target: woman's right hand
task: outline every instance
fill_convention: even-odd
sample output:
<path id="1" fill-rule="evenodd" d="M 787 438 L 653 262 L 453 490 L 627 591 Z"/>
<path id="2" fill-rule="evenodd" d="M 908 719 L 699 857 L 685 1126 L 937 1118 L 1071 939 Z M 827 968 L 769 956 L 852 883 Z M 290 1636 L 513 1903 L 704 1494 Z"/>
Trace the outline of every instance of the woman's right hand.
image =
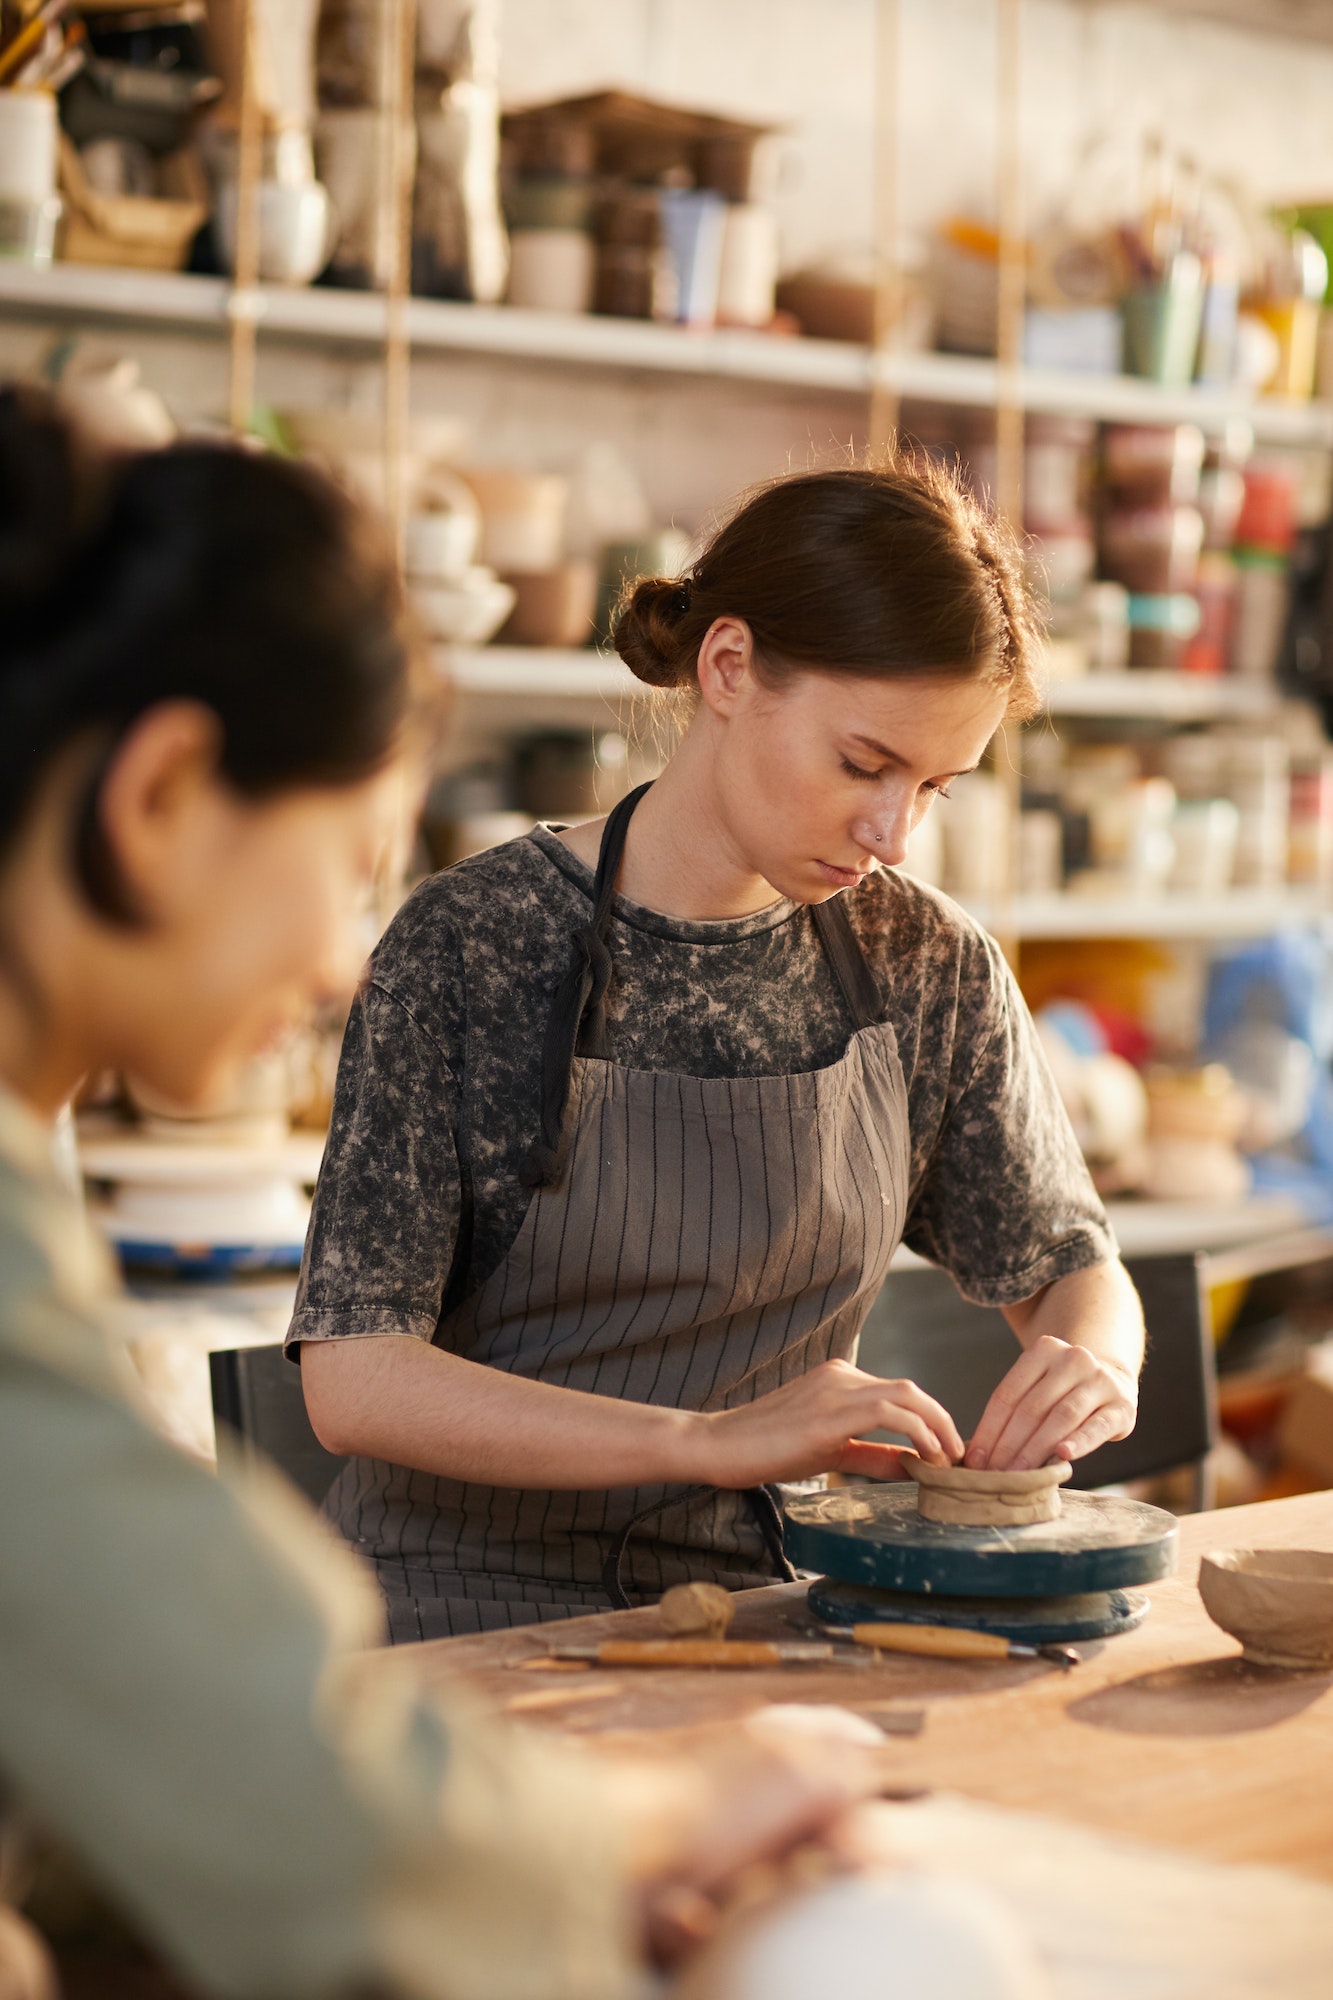
<path id="1" fill-rule="evenodd" d="M 900 1448 L 863 1439 L 863 1432 L 883 1428 L 906 1436 L 920 1457 L 935 1465 L 956 1464 L 964 1454 L 964 1443 L 948 1411 L 911 1381 L 879 1378 L 844 1361 L 830 1360 L 751 1403 L 698 1416 L 698 1480 L 723 1488 L 742 1489 L 766 1483 L 799 1480 L 837 1471 L 889 1480 L 903 1477 Z"/>

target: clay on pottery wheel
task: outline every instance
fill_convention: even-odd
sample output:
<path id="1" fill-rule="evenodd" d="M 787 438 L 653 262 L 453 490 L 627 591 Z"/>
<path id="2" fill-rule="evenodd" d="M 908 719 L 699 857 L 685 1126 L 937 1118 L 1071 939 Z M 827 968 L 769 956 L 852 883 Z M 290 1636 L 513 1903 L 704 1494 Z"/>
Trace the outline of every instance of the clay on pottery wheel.
<path id="1" fill-rule="evenodd" d="M 672 1587 L 659 1600 L 659 1612 L 663 1629 L 674 1637 L 705 1635 L 714 1639 L 723 1638 L 732 1620 L 735 1608 L 730 1593 L 716 1585 L 708 1583 L 691 1583 Z"/>
<path id="2" fill-rule="evenodd" d="M 918 1484 L 918 1511 L 923 1518 L 951 1526 L 1021 1526 L 1054 1520 L 1059 1517 L 1061 1502 L 1059 1486 L 1071 1476 L 1072 1467 L 1066 1462 L 1025 1471 L 977 1471 L 962 1466 L 936 1467 L 921 1461 L 914 1469 Z"/>
<path id="3" fill-rule="evenodd" d="M 1307 1670 L 1333 1666 L 1333 1553 L 1295 1549 L 1226 1550 L 1201 1558 L 1198 1585 L 1204 1605 L 1212 1621 L 1243 1643 L 1245 1659 L 1259 1664 Z"/>

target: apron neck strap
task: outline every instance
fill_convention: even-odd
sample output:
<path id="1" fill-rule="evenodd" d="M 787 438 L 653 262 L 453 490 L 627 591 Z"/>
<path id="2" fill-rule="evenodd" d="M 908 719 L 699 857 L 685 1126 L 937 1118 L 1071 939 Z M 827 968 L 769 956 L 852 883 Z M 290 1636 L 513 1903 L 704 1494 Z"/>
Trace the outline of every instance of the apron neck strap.
<path id="1" fill-rule="evenodd" d="M 592 926 L 604 939 L 609 926 L 617 879 L 624 854 L 629 822 L 638 805 L 652 785 L 650 780 L 632 790 L 612 810 L 608 816 L 603 830 L 593 892 L 594 909 Z"/>
<path id="2" fill-rule="evenodd" d="M 864 951 L 851 925 L 843 898 L 839 895 L 812 907 L 812 919 L 857 1031 L 876 1025 L 883 1018 L 884 998 Z"/>
<path id="3" fill-rule="evenodd" d="M 571 963 L 554 996 L 543 1042 L 541 1135 L 523 1163 L 519 1174 L 524 1185 L 536 1189 L 558 1181 L 563 1167 L 565 1112 L 569 1093 L 572 1064 L 577 1052 L 604 1059 L 608 1052 L 604 1002 L 613 969 L 607 942 L 617 882 L 630 818 L 650 785 L 646 783 L 631 791 L 609 814 L 603 832 L 594 886 L 592 921 L 573 932 Z"/>

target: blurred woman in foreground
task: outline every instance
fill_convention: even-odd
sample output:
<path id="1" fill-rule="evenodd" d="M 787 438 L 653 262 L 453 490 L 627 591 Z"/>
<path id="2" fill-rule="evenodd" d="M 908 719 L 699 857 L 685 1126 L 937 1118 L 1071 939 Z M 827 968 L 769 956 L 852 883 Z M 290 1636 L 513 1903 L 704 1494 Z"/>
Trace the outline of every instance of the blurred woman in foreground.
<path id="1" fill-rule="evenodd" d="M 246 1059 L 321 996 L 347 987 L 361 908 L 398 794 L 408 675 L 393 574 L 341 497 L 309 473 L 227 448 L 186 446 L 111 463 L 88 456 L 36 392 L 0 391 L 0 1506 L 0 1797 L 52 1830 L 197 1993 L 235 1996 L 407 1994 L 465 2000 L 595 2000 L 636 1990 L 655 1918 L 673 1898 L 710 1896 L 755 1856 L 782 1852 L 873 1781 L 865 1762 L 822 1747 L 819 1774 L 737 1737 L 725 1758 L 618 1767 L 503 1732 L 454 1703 L 422 1704 L 398 1675 L 354 1682 L 339 1663 L 379 1635 L 377 1597 L 358 1567 L 280 1480 L 251 1471 L 214 1479 L 170 1448 L 141 1417 L 100 1321 L 112 1273 L 51 1166 L 52 1121 L 85 1072 L 121 1068 L 177 1103 L 207 1104 Z"/>

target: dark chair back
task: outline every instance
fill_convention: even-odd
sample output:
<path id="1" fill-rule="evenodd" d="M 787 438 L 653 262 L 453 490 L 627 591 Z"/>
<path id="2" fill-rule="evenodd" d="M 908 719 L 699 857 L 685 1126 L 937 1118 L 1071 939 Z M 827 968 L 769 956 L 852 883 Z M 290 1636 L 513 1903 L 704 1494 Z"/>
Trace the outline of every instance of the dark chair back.
<path id="1" fill-rule="evenodd" d="M 1214 1361 L 1200 1256 L 1181 1253 L 1125 1260 L 1143 1304 L 1148 1340 L 1137 1427 L 1128 1439 L 1105 1446 L 1076 1464 L 1071 1484 L 1080 1490 L 1123 1483 L 1186 1467 L 1194 1468 L 1197 1504 L 1206 1506 L 1209 1496 L 1205 1462 L 1217 1436 Z M 861 1340 L 860 1364 L 874 1374 L 912 1379 L 949 1409 L 965 1438 L 971 1434 L 995 1385 L 1017 1356 L 1016 1339 L 999 1311 L 964 1302 L 944 1271 L 923 1267 L 892 1272 L 868 1318 Z"/>
<path id="2" fill-rule="evenodd" d="M 265 1454 L 318 1506 L 346 1461 L 326 1451 L 313 1431 L 306 1410 L 299 1368 L 286 1359 L 280 1344 L 216 1351 L 209 1356 L 214 1422 L 228 1427 L 250 1448 Z"/>

